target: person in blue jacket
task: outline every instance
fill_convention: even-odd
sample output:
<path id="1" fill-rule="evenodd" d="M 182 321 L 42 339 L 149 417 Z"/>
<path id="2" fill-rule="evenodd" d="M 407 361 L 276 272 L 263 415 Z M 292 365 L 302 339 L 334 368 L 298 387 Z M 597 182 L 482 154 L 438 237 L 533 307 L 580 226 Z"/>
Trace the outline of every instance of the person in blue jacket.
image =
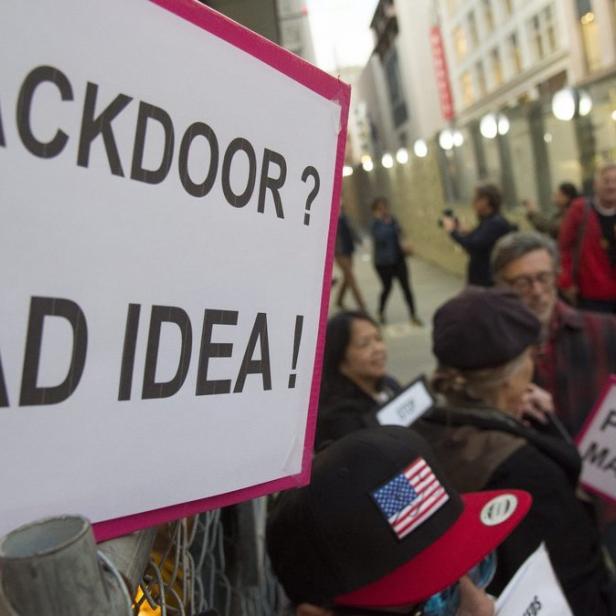
<path id="1" fill-rule="evenodd" d="M 450 237 L 468 253 L 469 259 L 467 270 L 467 284 L 476 286 L 489 287 L 493 285 L 490 266 L 490 257 L 492 249 L 497 240 L 508 233 L 517 230 L 517 226 L 513 225 L 501 215 L 502 195 L 498 187 L 490 183 L 476 187 L 472 206 L 478 218 L 478 224 L 473 230 L 465 230 L 460 224 L 457 218 L 451 215 L 444 215 L 442 221 L 443 228 L 449 233 Z"/>
<path id="2" fill-rule="evenodd" d="M 379 300 L 378 313 L 380 323 L 386 322 L 385 311 L 386 303 L 392 288 L 393 280 L 397 279 L 401 287 L 410 315 L 411 323 L 418 326 L 423 325 L 416 313 L 414 297 L 411 287 L 406 259 L 411 253 L 409 246 L 403 240 L 403 232 L 396 218 L 391 214 L 387 200 L 382 197 L 377 197 L 372 204 L 373 219 L 370 227 L 373 244 L 373 256 L 375 269 L 381 281 L 382 287 Z"/>

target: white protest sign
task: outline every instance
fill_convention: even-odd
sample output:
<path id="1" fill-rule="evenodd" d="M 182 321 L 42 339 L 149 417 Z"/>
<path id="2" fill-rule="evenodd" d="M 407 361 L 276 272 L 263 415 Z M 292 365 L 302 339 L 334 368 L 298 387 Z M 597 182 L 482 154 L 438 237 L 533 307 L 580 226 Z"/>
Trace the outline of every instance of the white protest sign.
<path id="1" fill-rule="evenodd" d="M 434 399 L 428 389 L 425 381 L 422 377 L 413 382 L 379 410 L 377 414 L 377 419 L 380 425 L 398 425 L 404 427 L 408 427 L 434 405 Z"/>
<path id="2" fill-rule="evenodd" d="M 585 488 L 601 496 L 607 500 L 616 501 L 616 377 L 611 376 L 597 404 L 577 438 L 577 444 L 583 463 L 580 481 Z"/>
<path id="3" fill-rule="evenodd" d="M 0 5 L 0 262 L 0 306 L 0 535 L 35 518 L 67 513 L 82 513 L 95 523 L 99 539 L 308 481 L 318 389 L 350 91 L 349 87 L 193 0 L 34 0 L 27 2 L 10 0 Z"/>
<path id="4" fill-rule="evenodd" d="M 516 573 L 496 602 L 496 616 L 573 616 L 570 608 L 556 577 L 543 542 L 538 549 L 530 556 Z"/>

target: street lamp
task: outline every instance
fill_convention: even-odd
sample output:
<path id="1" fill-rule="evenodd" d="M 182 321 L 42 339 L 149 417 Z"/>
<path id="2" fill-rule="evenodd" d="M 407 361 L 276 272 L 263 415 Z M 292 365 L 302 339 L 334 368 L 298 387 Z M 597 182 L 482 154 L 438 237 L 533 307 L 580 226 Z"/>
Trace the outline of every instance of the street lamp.
<path id="1" fill-rule="evenodd" d="M 428 147 L 426 143 L 423 139 L 419 139 L 415 141 L 413 148 L 414 152 L 417 157 L 422 158 L 426 157 L 428 153 Z"/>
<path id="2" fill-rule="evenodd" d="M 498 129 L 496 117 L 494 114 L 487 114 L 481 119 L 480 124 L 480 131 L 483 137 L 489 139 L 494 139 L 498 133 Z"/>
<path id="3" fill-rule="evenodd" d="M 554 116 L 561 121 L 571 121 L 577 114 L 580 116 L 585 116 L 589 114 L 593 107 L 592 99 L 588 92 L 568 87 L 560 90 L 553 95 L 552 102 L 552 111 Z"/>
<path id="4" fill-rule="evenodd" d="M 368 155 L 362 155 L 361 160 L 362 167 L 366 172 L 370 172 L 373 170 L 374 166 L 373 162 L 370 156 Z"/>
<path id="5" fill-rule="evenodd" d="M 394 160 L 392 155 L 390 153 L 386 153 L 382 156 L 381 163 L 383 167 L 388 169 L 392 168 L 394 164 Z"/>
<path id="6" fill-rule="evenodd" d="M 451 150 L 454 146 L 454 139 L 453 132 L 449 129 L 445 129 L 440 132 L 439 137 L 439 144 L 442 149 L 446 151 Z"/>
<path id="7" fill-rule="evenodd" d="M 498 114 L 490 113 L 483 117 L 480 122 L 480 132 L 484 138 L 493 139 L 498 135 L 504 136 L 510 131 L 510 122 L 506 115 L 499 113 Z"/>
<path id="8" fill-rule="evenodd" d="M 396 159 L 398 163 L 403 165 L 407 163 L 409 159 L 409 155 L 407 149 L 403 147 L 400 147 L 396 153 Z"/>

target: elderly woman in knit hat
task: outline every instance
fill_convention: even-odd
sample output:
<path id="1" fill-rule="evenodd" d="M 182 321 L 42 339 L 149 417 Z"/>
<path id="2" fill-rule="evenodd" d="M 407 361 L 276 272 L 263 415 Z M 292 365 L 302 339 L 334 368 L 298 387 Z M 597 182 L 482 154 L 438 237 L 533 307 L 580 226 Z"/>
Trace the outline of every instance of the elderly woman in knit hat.
<path id="1" fill-rule="evenodd" d="M 603 560 L 598 531 L 586 504 L 577 498 L 576 491 L 581 462 L 574 445 L 550 430 L 552 424 L 536 428 L 527 426 L 517 419 L 519 409 L 532 377 L 533 365 L 531 350 L 540 333 L 540 323 L 515 295 L 500 290 L 471 288 L 442 305 L 434 315 L 433 350 L 439 364 L 433 376 L 433 387 L 442 401 L 414 426 L 432 445 L 457 489 L 462 492 L 487 489 L 523 489 L 533 494 L 533 505 L 526 520 L 499 549 L 499 569 L 491 592 L 498 594 L 516 570 L 541 542 L 545 542 L 556 573 L 574 613 L 594 616 L 616 614 L 613 583 Z"/>

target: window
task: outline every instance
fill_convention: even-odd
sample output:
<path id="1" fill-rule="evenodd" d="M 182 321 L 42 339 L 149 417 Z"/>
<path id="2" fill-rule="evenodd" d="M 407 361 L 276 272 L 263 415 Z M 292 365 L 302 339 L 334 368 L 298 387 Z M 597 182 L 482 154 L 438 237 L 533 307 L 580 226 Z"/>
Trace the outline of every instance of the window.
<path id="1" fill-rule="evenodd" d="M 502 0 L 503 12 L 506 17 L 512 16 L 513 12 L 513 0 Z"/>
<path id="2" fill-rule="evenodd" d="M 580 18 L 582 37 L 588 70 L 592 72 L 596 70 L 602 66 L 602 59 L 599 41 L 599 35 L 597 21 L 594 13 L 588 12 Z"/>
<path id="3" fill-rule="evenodd" d="M 475 66 L 476 78 L 478 87 L 479 95 L 484 96 L 487 92 L 487 84 L 485 71 L 483 63 L 480 60 Z"/>
<path id="4" fill-rule="evenodd" d="M 541 12 L 532 17 L 528 23 L 529 32 L 529 36 L 535 60 L 541 60 L 558 49 L 559 45 L 558 39 L 556 33 L 556 28 L 553 5 L 551 4 L 544 8 Z M 582 24 L 584 24 L 584 18 L 582 18 Z"/>
<path id="5" fill-rule="evenodd" d="M 498 48 L 494 48 L 490 53 L 492 76 L 493 82 L 495 87 L 500 86 L 503 82 L 503 76 L 501 60 L 500 55 Z"/>
<path id="6" fill-rule="evenodd" d="M 391 47 L 384 59 L 384 63 L 385 75 L 391 102 L 394 125 L 397 127 L 404 123 L 408 118 L 408 113 L 402 87 L 398 56 L 395 47 Z"/>
<path id="7" fill-rule="evenodd" d="M 459 61 L 464 59 L 468 51 L 468 46 L 464 29 L 460 26 L 456 26 L 452 32 L 455 52 L 457 57 Z"/>
<path id="8" fill-rule="evenodd" d="M 471 42 L 473 47 L 477 47 L 479 43 L 479 38 L 478 34 L 477 23 L 474 11 L 471 11 L 468 16 L 468 29 Z"/>
<path id="9" fill-rule="evenodd" d="M 519 46 L 517 33 L 513 32 L 508 38 L 509 56 L 510 62 L 513 70 L 516 74 L 521 73 L 523 68 L 522 63 L 522 59 L 520 50 Z"/>
<path id="10" fill-rule="evenodd" d="M 482 0 L 483 12 L 486 29 L 489 33 L 493 30 L 495 25 L 494 18 L 494 13 L 493 15 L 491 0 Z"/>
<path id="11" fill-rule="evenodd" d="M 467 106 L 473 103 L 475 99 L 473 86 L 472 77 L 469 71 L 465 71 L 460 78 L 460 87 L 462 96 L 463 104 Z"/>
<path id="12" fill-rule="evenodd" d="M 555 27 L 553 10 L 551 5 L 548 5 L 544 10 L 542 14 L 543 22 L 543 27 L 545 34 L 548 49 L 550 53 L 556 51 L 558 46 Z"/>
<path id="13" fill-rule="evenodd" d="M 541 31 L 539 16 L 536 16 L 531 19 L 531 39 L 534 50 L 535 59 L 539 60 L 544 59 L 545 53 Z"/>
<path id="14" fill-rule="evenodd" d="M 459 4 L 459 0 L 448 0 L 447 5 L 448 12 L 451 17 L 457 10 Z"/>

